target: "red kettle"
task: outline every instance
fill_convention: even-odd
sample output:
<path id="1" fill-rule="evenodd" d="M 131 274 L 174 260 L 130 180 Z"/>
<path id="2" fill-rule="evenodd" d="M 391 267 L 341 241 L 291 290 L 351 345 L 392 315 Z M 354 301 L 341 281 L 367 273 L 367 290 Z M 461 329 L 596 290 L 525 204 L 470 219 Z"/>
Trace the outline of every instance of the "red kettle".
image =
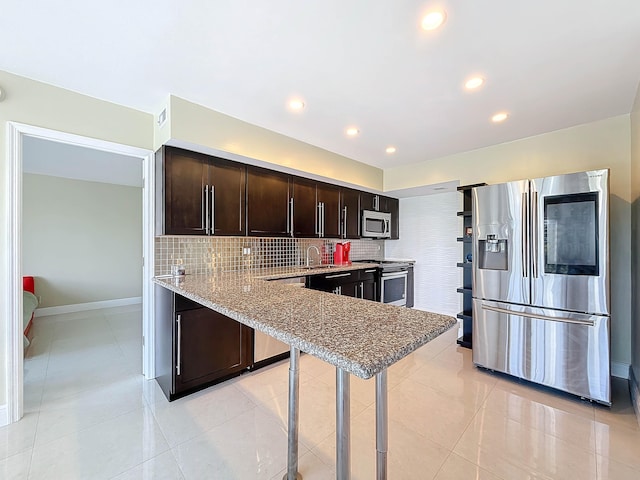
<path id="1" fill-rule="evenodd" d="M 336 243 L 335 247 L 334 256 L 334 264 L 342 265 L 343 264 L 349 264 L 350 262 L 349 258 L 350 246 L 350 242 L 343 243 Z"/>
<path id="2" fill-rule="evenodd" d="M 335 248 L 333 259 L 333 263 L 339 265 L 343 264 L 343 258 L 344 254 L 343 245 L 342 243 L 336 243 Z"/>
<path id="3" fill-rule="evenodd" d="M 350 257 L 350 249 L 351 245 L 350 242 L 346 242 L 342 244 L 343 250 L 343 264 L 349 264 L 350 262 L 349 255 Z"/>

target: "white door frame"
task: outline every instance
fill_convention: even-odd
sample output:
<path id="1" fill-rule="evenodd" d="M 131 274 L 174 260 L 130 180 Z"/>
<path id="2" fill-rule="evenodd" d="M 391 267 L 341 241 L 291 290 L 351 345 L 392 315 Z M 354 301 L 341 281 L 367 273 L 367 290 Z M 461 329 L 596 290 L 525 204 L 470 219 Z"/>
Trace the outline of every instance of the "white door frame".
<path id="1" fill-rule="evenodd" d="M 6 253 L 7 274 L 5 281 L 8 288 L 9 298 L 4 310 L 7 327 L 5 338 L 6 366 L 6 383 L 5 387 L 7 403 L 6 419 L 0 418 L 0 426 L 18 421 L 23 416 L 23 316 L 22 273 L 22 185 L 23 141 L 26 136 L 139 158 L 143 161 L 143 266 L 142 307 L 143 329 L 143 375 L 148 379 L 155 378 L 155 365 L 153 311 L 153 285 L 151 280 L 154 274 L 154 239 L 155 165 L 153 152 L 149 150 L 13 122 L 7 122 L 7 153 L 8 174 L 5 201 L 7 205 L 5 227 L 8 233 L 8 247 Z"/>

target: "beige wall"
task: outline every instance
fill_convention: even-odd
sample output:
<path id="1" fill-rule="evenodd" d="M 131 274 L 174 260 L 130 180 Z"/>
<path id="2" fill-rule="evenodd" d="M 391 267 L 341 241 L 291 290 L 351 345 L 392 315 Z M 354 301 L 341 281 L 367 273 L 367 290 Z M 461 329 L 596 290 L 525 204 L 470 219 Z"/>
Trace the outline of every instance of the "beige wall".
<path id="1" fill-rule="evenodd" d="M 639 84 L 631 117 L 631 188 L 632 210 L 632 271 L 633 275 L 632 282 L 632 337 L 631 341 L 632 363 L 635 378 L 640 380 L 640 84 Z M 640 419 L 640 410 L 638 414 Z"/>
<path id="2" fill-rule="evenodd" d="M 156 148 L 169 138 L 226 152 L 261 161 L 344 182 L 369 189 L 382 190 L 383 182 L 383 173 L 381 169 L 364 164 L 260 127 L 245 122 L 171 95 L 168 111 L 169 119 L 164 127 L 156 129 Z"/>
<path id="3" fill-rule="evenodd" d="M 40 308 L 142 296 L 142 188 L 84 181 L 41 175 L 23 174 L 23 274 L 36 277 L 36 293 L 41 299 Z"/>
<path id="4" fill-rule="evenodd" d="M 610 224 L 611 263 L 612 361 L 627 364 L 631 363 L 631 247 L 631 187 L 630 118 L 628 114 L 617 117 L 472 151 L 424 162 L 419 164 L 384 170 L 384 191 L 457 180 L 463 185 L 485 182 L 490 184 L 513 180 L 574 172 L 583 170 L 609 168 L 611 189 Z"/>
<path id="5" fill-rule="evenodd" d="M 7 252 L 8 220 L 6 216 L 7 200 L 6 192 L 8 166 L 6 152 L 6 124 L 10 121 L 22 123 L 148 149 L 153 149 L 153 117 L 145 113 L 121 106 L 99 100 L 4 72 L 0 70 L 0 84 L 6 92 L 6 98 L 0 105 L 0 175 L 0 182 L 3 186 L 0 197 L 0 252 Z M 6 381 L 5 346 L 8 319 L 3 316 L 0 319 L 0 407 L 6 403 L 4 386 Z M 4 253 L 0 257 L 0 305 L 6 305 L 8 301 L 8 268 Z"/>

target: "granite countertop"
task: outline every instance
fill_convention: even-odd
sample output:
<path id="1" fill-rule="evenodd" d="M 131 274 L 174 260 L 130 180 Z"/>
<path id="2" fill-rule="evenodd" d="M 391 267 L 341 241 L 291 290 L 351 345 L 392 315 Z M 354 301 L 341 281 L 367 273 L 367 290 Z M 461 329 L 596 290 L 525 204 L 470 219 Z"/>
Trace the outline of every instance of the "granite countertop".
<path id="1" fill-rule="evenodd" d="M 366 264 L 310 270 L 290 267 L 268 270 L 224 273 L 213 275 L 187 275 L 183 277 L 155 277 L 154 282 L 162 286 L 329 363 L 363 379 L 370 378 L 455 325 L 456 321 L 453 317 L 302 288 L 293 288 L 286 284 L 266 280 L 350 270 L 359 270 L 377 266 Z"/>

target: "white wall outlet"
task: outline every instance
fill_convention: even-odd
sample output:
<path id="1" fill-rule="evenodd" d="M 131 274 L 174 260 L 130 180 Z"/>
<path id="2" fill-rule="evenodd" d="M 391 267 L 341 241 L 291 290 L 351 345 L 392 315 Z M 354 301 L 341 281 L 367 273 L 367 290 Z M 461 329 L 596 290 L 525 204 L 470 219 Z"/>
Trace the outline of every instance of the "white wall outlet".
<path id="1" fill-rule="evenodd" d="M 249 247 L 243 247 L 243 255 L 250 255 L 251 253 L 251 248 Z"/>

